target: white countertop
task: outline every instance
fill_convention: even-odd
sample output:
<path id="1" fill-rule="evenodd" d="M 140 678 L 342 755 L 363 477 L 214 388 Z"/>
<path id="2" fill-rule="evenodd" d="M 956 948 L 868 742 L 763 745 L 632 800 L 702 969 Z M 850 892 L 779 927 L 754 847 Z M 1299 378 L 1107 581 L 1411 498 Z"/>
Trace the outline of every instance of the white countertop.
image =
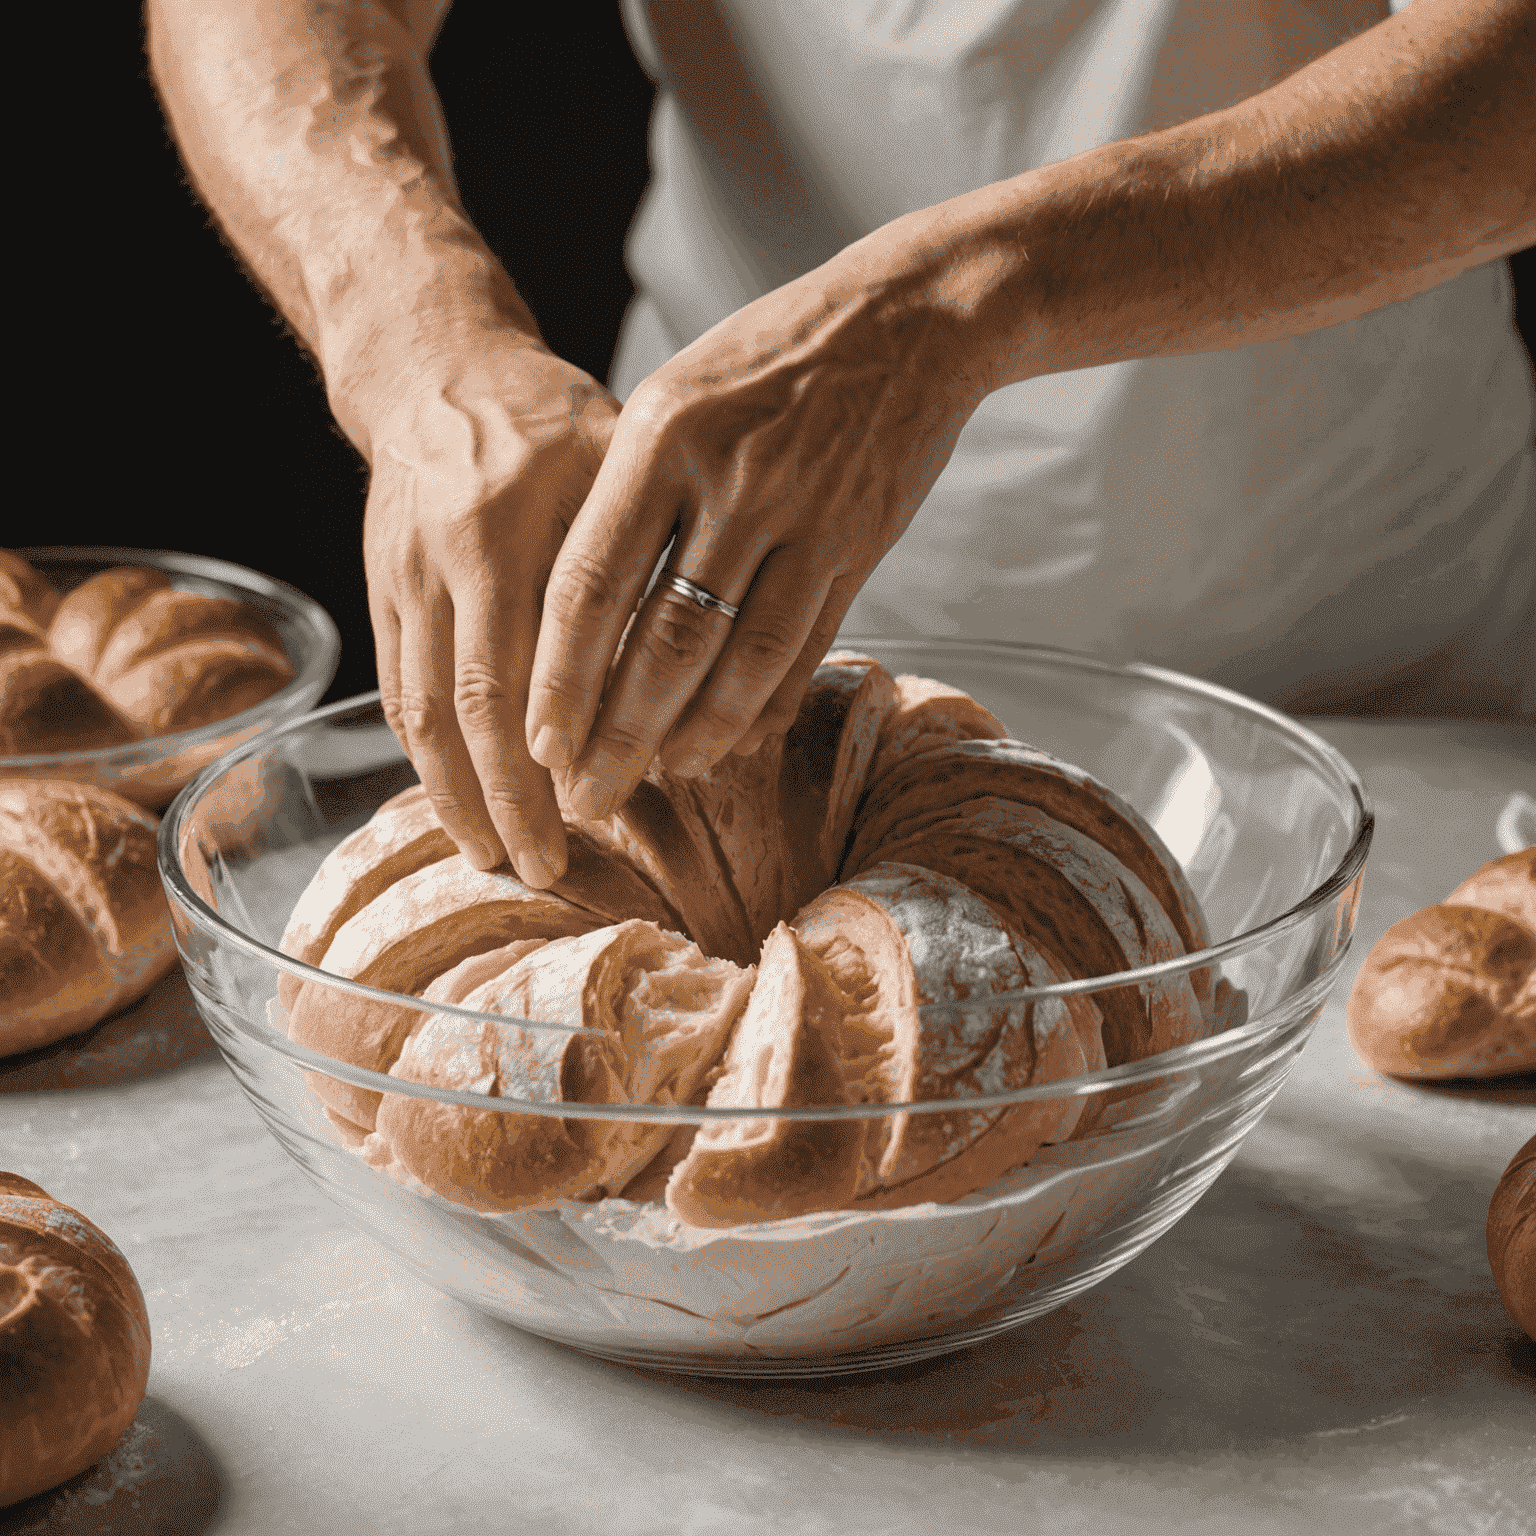
<path id="1" fill-rule="evenodd" d="M 1453 1089 L 1399 1085 L 1361 1067 L 1344 1036 L 1343 1002 L 1357 962 L 1390 923 L 1441 896 L 1497 852 L 1494 823 L 1513 790 L 1536 792 L 1536 730 L 1449 723 L 1312 721 L 1363 772 L 1379 821 L 1351 961 L 1292 1077 L 1217 1184 L 1173 1230 L 1095 1290 L 1021 1330 L 937 1361 L 871 1376 L 782 1385 L 669 1377 L 598 1363 L 480 1316 L 430 1290 L 343 1221 L 269 1136 L 216 1054 L 105 1086 L 0 1092 L 0 1165 L 34 1180 L 102 1225 L 129 1257 L 147 1298 L 155 1342 L 148 1400 L 116 1452 L 64 1489 L 0 1514 L 0 1532 L 266 1536 L 270 1533 L 691 1533 L 1088 1532 L 1093 1536 L 1372 1532 L 1528 1536 L 1536 1525 L 1536 1345 L 1523 1338 L 1495 1295 L 1483 1250 L 1486 1205 L 1503 1166 L 1536 1128 L 1536 1081 Z"/>

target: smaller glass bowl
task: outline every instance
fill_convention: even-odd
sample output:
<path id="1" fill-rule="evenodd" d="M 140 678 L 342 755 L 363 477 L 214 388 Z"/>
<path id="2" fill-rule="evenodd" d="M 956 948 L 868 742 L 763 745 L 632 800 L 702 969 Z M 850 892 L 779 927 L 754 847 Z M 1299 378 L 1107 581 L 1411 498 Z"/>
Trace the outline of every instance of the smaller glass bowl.
<path id="1" fill-rule="evenodd" d="M 295 676 L 274 694 L 238 714 L 196 728 L 104 749 L 0 757 L 0 777 L 59 779 L 97 785 L 158 813 L 197 772 L 264 729 L 298 718 L 315 707 L 334 677 L 340 657 L 340 637 L 334 621 L 318 602 L 283 582 L 225 560 L 171 551 L 97 546 L 18 548 L 17 552 L 64 594 L 106 569 L 133 564 L 164 571 L 176 588 L 240 601 L 274 626 L 284 645 Z"/>
<path id="2" fill-rule="evenodd" d="M 1007 995 L 1009 1001 L 1105 991 L 1208 966 L 1215 973 L 1219 1033 L 1137 1063 L 1015 1091 L 903 1106 L 845 1105 L 776 1110 L 536 1103 L 416 1084 L 333 1060 L 288 1039 L 279 983 L 296 978 L 343 1001 L 352 993 L 416 1008 L 421 1004 L 304 966 L 278 950 L 290 912 L 329 850 L 416 777 L 384 720 L 377 693 L 328 707 L 243 746 L 188 785 L 161 823 L 158 858 L 188 979 L 208 1029 L 273 1136 L 346 1215 L 435 1287 L 511 1324 L 608 1360 L 698 1374 L 783 1377 L 832 1375 L 922 1360 L 1028 1322 L 1103 1280 L 1172 1226 L 1215 1180 L 1282 1084 L 1317 1021 L 1349 947 L 1374 819 L 1361 780 L 1335 750 L 1292 720 L 1232 693 L 1170 672 L 1020 645 L 848 639 L 892 670 L 942 678 L 978 698 L 1019 736 L 1081 765 L 1129 799 L 1162 834 L 1204 906 L 1214 942 L 1199 954 L 1130 972 Z M 1010 1103 L 1080 1100 L 1087 1135 L 1042 1149 L 1025 1167 L 952 1204 L 822 1214 L 714 1230 L 685 1227 L 658 1202 L 618 1197 L 485 1217 L 421 1187 L 377 1145 L 330 1122 L 312 1084 L 317 1077 L 496 1112 L 639 1122 L 649 1129 L 724 1119 L 837 1121 L 907 1112 L 965 1114 Z M 994 1010 L 1002 994 L 927 1012 Z"/>

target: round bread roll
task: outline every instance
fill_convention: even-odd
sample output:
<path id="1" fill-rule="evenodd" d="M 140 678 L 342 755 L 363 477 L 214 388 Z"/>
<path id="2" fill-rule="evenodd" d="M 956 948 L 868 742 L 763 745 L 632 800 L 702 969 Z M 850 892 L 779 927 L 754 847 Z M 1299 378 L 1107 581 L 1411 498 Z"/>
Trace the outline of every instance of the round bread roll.
<path id="1" fill-rule="evenodd" d="M 259 615 L 237 600 L 174 588 L 165 573 L 145 567 L 122 567 L 99 573 L 68 593 L 59 604 L 47 632 L 53 654 L 89 680 L 128 719 L 147 735 L 169 734 L 221 720 L 259 703 L 292 679 L 293 671 L 280 637 Z"/>
<path id="2" fill-rule="evenodd" d="M 1369 952 L 1354 981 L 1346 1008 L 1347 1032 L 1363 1062 L 1383 1073 L 1414 1079 L 1478 1078 L 1536 1069 L 1536 847 L 1495 859 L 1455 889 L 1445 902 L 1427 907 L 1393 925 Z"/>
<path id="3" fill-rule="evenodd" d="M 966 695 L 928 679 L 894 678 L 871 658 L 835 652 L 816 672 L 792 729 L 689 780 L 654 765 L 628 801 L 602 822 L 567 819 L 571 868 L 551 891 L 532 892 L 507 871 L 477 872 L 454 852 L 420 788 L 396 797 L 331 853 L 294 910 L 282 948 L 304 964 L 421 1000 L 421 1006 L 341 991 L 289 974 L 279 986 L 291 1037 L 333 1057 L 416 1082 L 541 1102 L 657 1102 L 746 1109 L 943 1100 L 1054 1082 L 1201 1038 L 1216 1025 L 1209 970 L 1091 996 L 975 1007 L 976 998 L 1172 960 L 1207 943 L 1203 917 L 1178 865 L 1141 817 L 1085 773 L 1004 736 L 1002 724 Z M 428 1099 L 358 1090 L 317 1073 L 310 1078 L 339 1137 L 377 1167 L 478 1210 L 505 1210 L 629 1188 L 695 1225 L 722 1226 L 836 1208 L 882 1208 L 961 1197 L 1025 1163 L 1041 1145 L 1091 1129 L 1080 1100 L 820 1122 L 748 1117 L 681 1128 L 464 1109 Z M 574 1035 L 432 1011 L 432 1002 L 595 1031 Z"/>
<path id="4" fill-rule="evenodd" d="M 144 1299 L 126 1258 L 102 1231 L 76 1211 L 51 1199 L 41 1187 L 17 1175 L 0 1172 L 0 1507 L 34 1496 L 78 1473 L 107 1453 L 127 1429 L 145 1395 L 152 1340 Z"/>
<path id="5" fill-rule="evenodd" d="M 117 796 L 93 786 L 48 780 L 0 780 L 0 1056 L 30 1050 L 88 1028 L 146 993 L 175 963 L 176 951 L 155 858 L 156 818 Z"/>
<path id="6" fill-rule="evenodd" d="M 1536 1341 L 1536 1136 L 1519 1149 L 1503 1174 L 1493 1196 L 1487 1217 L 1486 1240 L 1489 1262 L 1496 1288 L 1513 1318 L 1530 1338 Z"/>

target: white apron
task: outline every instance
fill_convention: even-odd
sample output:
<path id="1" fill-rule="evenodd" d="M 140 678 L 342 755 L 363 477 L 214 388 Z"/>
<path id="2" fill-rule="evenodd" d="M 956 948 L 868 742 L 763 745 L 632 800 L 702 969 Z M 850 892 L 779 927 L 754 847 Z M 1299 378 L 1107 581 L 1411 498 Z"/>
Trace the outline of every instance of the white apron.
<path id="1" fill-rule="evenodd" d="M 990 395 L 963 431 L 951 460 L 908 530 L 866 585 L 845 622 L 849 631 L 1034 641 L 1156 662 L 1204 676 L 1291 709 L 1536 715 L 1536 390 L 1512 317 L 1507 267 L 1499 261 L 1401 304 L 1313 334 L 1221 352 L 1122 363 L 1028 380 Z M 650 0 L 624 0 L 630 38 L 660 87 L 652 127 L 652 179 L 626 250 L 636 288 L 610 378 L 621 398 L 668 357 L 735 310 L 897 216 L 1079 151 L 1192 117 L 1246 97 L 1332 47 L 1372 19 L 1356 0 Z"/>

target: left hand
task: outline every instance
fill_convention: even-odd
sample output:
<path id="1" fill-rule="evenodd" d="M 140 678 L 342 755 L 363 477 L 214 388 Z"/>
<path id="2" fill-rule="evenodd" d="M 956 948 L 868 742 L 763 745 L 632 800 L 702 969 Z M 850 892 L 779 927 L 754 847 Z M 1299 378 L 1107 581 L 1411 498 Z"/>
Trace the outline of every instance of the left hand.
<path id="1" fill-rule="evenodd" d="M 741 309 L 644 380 L 622 410 L 607 456 L 560 550 L 547 585 L 529 696 L 527 743 L 537 763 L 567 772 L 571 807 L 578 815 L 598 819 L 622 804 L 655 757 L 683 777 L 699 775 L 733 749 L 744 753 L 793 722 L 803 692 L 860 587 L 912 520 L 984 391 L 957 355 L 957 328 L 907 262 L 888 263 L 879 231 L 827 264 Z M 674 541 L 667 568 L 741 609 L 735 621 L 659 584 L 635 615 L 647 582 L 669 539 Z"/>

